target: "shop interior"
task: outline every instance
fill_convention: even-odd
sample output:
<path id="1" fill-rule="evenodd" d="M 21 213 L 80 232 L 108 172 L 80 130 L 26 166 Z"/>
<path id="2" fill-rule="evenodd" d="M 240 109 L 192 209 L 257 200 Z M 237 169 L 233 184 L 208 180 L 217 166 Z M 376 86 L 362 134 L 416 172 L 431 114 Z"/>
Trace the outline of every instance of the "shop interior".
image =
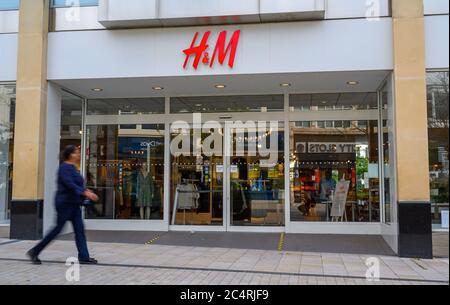
<path id="1" fill-rule="evenodd" d="M 291 122 L 291 139 L 294 146 L 291 157 L 291 221 L 310 221 L 329 222 L 333 221 L 356 222 L 376 222 L 380 220 L 380 189 L 378 155 L 378 135 L 377 121 L 343 121 L 339 122 L 329 122 L 322 125 L 317 122 Z M 339 195 L 343 200 L 339 201 Z"/>
<path id="2" fill-rule="evenodd" d="M 164 152 L 164 125 L 150 125 L 146 126 L 140 125 L 129 126 L 125 125 L 104 125 L 102 126 L 89 126 L 87 131 L 88 141 L 86 156 L 86 173 L 87 187 L 93 189 L 100 196 L 100 201 L 85 211 L 87 218 L 102 219 L 135 219 L 146 220 L 163 218 L 163 212 Z"/>

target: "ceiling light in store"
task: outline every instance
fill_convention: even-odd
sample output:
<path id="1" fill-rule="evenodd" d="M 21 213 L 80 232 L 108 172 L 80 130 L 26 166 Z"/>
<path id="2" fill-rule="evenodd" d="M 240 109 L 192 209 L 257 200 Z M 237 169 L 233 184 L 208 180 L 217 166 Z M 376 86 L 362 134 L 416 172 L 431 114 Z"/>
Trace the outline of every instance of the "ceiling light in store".
<path id="1" fill-rule="evenodd" d="M 347 84 L 350 85 L 357 85 L 360 83 L 357 81 L 348 81 Z"/>
<path id="2" fill-rule="evenodd" d="M 159 91 L 164 89 L 164 88 L 160 86 L 156 86 L 151 88 L 154 90 Z"/>
<path id="3" fill-rule="evenodd" d="M 216 87 L 214 88 L 218 89 L 222 89 L 226 88 L 226 85 L 221 84 L 218 84 L 214 86 Z"/>
<path id="4" fill-rule="evenodd" d="M 91 91 L 97 92 L 101 92 L 104 90 L 101 88 L 94 88 L 90 90 L 93 90 Z"/>
<path id="5" fill-rule="evenodd" d="M 204 105 L 200 104 L 195 104 L 196 107 L 202 107 Z"/>
<path id="6" fill-rule="evenodd" d="M 280 86 L 283 87 L 289 87 L 292 85 L 289 83 L 281 83 Z"/>
<path id="7" fill-rule="evenodd" d="M 321 101 L 322 104 L 327 104 L 329 102 L 327 101 Z"/>

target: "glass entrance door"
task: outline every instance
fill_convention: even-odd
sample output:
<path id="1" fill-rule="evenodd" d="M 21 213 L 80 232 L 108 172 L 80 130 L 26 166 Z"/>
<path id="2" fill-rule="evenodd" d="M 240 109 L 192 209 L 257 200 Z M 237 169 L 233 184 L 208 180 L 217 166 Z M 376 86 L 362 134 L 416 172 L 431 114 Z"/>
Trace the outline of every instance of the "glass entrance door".
<path id="1" fill-rule="evenodd" d="M 235 123 L 227 128 L 227 150 L 229 154 L 227 158 L 227 198 L 229 217 L 228 227 L 267 226 L 285 226 L 285 215 L 284 211 L 285 197 L 284 130 L 283 122 L 262 122 L 253 123 Z"/>
<path id="2" fill-rule="evenodd" d="M 224 179 L 223 132 L 222 128 L 207 130 L 203 128 L 192 128 L 192 126 L 185 126 L 185 128 L 171 128 L 171 177 L 170 181 L 171 195 L 171 213 L 170 225 L 183 226 L 224 227 Z"/>
<path id="3" fill-rule="evenodd" d="M 190 125 L 179 128 L 171 127 L 171 212 L 170 225 L 180 229 L 190 228 L 200 230 L 207 228 L 214 230 L 229 230 L 233 227 L 264 226 L 284 226 L 285 222 L 284 212 L 285 198 L 284 130 L 283 123 L 262 121 L 257 123 L 223 122 L 219 128 L 195 128 Z"/>

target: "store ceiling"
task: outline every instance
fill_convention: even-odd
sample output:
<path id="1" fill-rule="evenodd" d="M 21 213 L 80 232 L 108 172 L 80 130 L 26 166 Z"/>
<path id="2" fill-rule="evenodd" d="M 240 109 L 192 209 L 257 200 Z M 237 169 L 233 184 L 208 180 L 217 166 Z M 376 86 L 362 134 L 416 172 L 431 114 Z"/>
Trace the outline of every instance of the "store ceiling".
<path id="1" fill-rule="evenodd" d="M 354 72 L 335 72 L 284 74 L 264 74 L 221 76 L 201 76 L 150 78 L 97 79 L 69 80 L 60 80 L 52 81 L 88 99 L 111 98 L 138 98 L 142 97 L 187 96 L 232 95 L 250 95 L 292 93 L 302 94 L 315 93 L 375 92 L 379 88 L 385 78 L 389 75 L 389 71 L 358 71 Z M 348 85 L 348 81 L 357 81 L 358 85 Z M 289 83 L 290 87 L 281 87 L 280 83 Z M 215 85 L 226 85 L 224 89 L 217 89 Z M 153 87 L 163 87 L 163 90 L 154 90 Z M 99 92 L 93 91 L 95 87 L 103 90 Z"/>

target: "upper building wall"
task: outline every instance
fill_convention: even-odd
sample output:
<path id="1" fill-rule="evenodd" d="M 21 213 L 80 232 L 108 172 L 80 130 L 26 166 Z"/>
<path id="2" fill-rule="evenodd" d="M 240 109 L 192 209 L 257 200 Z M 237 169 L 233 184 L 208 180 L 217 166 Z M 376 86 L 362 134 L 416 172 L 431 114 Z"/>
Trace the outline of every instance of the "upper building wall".
<path id="1" fill-rule="evenodd" d="M 426 60 L 426 65 L 427 69 L 449 69 L 449 15 L 440 15 L 438 16 L 429 16 L 425 17 L 425 38 Z"/>
<path id="2" fill-rule="evenodd" d="M 389 0 L 276 0 L 192 0 L 188 1 L 182 0 L 83 0 L 79 2 L 81 7 L 67 7 L 65 0 L 49 0 L 52 2 L 51 31 L 92 30 L 111 28 L 151 27 L 205 25 L 210 24 L 230 24 L 306 20 L 340 19 L 351 18 L 380 17 L 386 17 L 390 16 Z M 0 33 L 18 33 L 18 0 L 5 0 L 0 3 Z M 425 15 L 440 15 L 449 13 L 449 0 L 424 0 L 424 9 Z"/>
<path id="3" fill-rule="evenodd" d="M 195 75 L 227 75 L 265 73 L 284 73 L 383 70 L 393 69 L 392 54 L 392 24 L 390 18 L 384 18 L 377 22 L 369 22 L 364 19 L 313 21 L 303 22 L 301 27 L 297 22 L 287 23 L 253 24 L 226 26 L 186 27 L 103 31 L 78 31 L 49 33 L 49 60 L 48 75 L 51 80 L 65 79 L 184 76 Z M 191 45 L 195 32 L 204 33 L 210 30 L 211 56 L 218 33 L 228 29 L 228 41 L 233 31 L 241 30 L 240 40 L 233 69 L 216 64 L 212 69 L 202 64 L 197 70 L 192 68 L 192 57 L 188 68 L 182 69 L 186 56 L 183 51 Z M 202 39 L 198 37 L 197 44 Z"/>
<path id="4" fill-rule="evenodd" d="M 99 6 L 85 7 L 75 9 L 65 8 L 58 8 L 54 10 L 54 17 L 53 30 L 58 31 L 75 30 L 117 28 L 151 27 L 190 26 L 196 25 L 257 23 L 289 21 L 336 19 L 375 17 L 386 17 L 390 16 L 389 0 L 379 0 L 371 2 L 364 0 L 276 0 L 192 0 L 188 1 L 180 0 L 131 0 L 127 1 L 117 0 L 99 0 Z M 79 18 L 69 18 L 74 15 Z"/>
<path id="5" fill-rule="evenodd" d="M 449 14 L 449 1 L 447 0 L 424 0 L 424 14 L 427 15 Z"/>
<path id="6" fill-rule="evenodd" d="M 0 34 L 0 82 L 8 82 L 16 80 L 17 60 L 17 45 L 18 43 L 17 34 Z"/>
<path id="7" fill-rule="evenodd" d="M 231 23 L 235 24 L 239 23 L 325 19 L 362 18 L 369 16 L 374 17 L 383 17 L 390 16 L 389 0 L 278 0 L 192 0 L 188 1 L 180 0 L 83 0 L 79 2 L 82 7 L 70 8 L 66 7 L 66 0 L 51 0 L 53 5 L 51 30 L 58 31 L 103 29 L 113 27 L 197 25 Z M 5 0 L 0 3 L 0 33 L 18 33 L 18 16 L 19 0 Z M 436 15 L 449 14 L 449 0 L 424 0 L 424 9 L 425 15 Z"/>
<path id="8" fill-rule="evenodd" d="M 205 1 L 212 5 L 215 0 L 191 0 L 189 6 L 177 7 L 177 3 L 188 3 L 184 0 L 108 0 L 120 6 L 112 7 L 108 12 L 108 18 L 117 19 L 122 15 L 135 16 L 127 18 L 133 21 L 127 26 L 145 26 L 138 23 L 143 20 L 148 23 L 148 10 L 137 11 L 135 8 L 145 4 L 148 8 L 156 8 L 153 15 L 156 27 L 174 25 L 178 22 L 197 22 L 201 24 L 209 22 L 215 23 L 221 21 L 226 24 L 231 17 L 222 19 L 216 16 L 228 14 L 241 17 L 233 19 L 235 23 L 244 22 L 250 22 L 251 18 L 256 18 L 256 23 L 251 27 L 260 27 L 260 33 L 268 28 L 259 22 L 270 21 L 270 18 L 288 20 L 292 18 L 300 20 L 304 19 L 322 19 L 315 27 L 329 28 L 325 24 L 329 21 L 338 19 L 349 27 L 355 26 L 354 19 L 361 19 L 367 16 L 382 16 L 381 20 L 389 19 L 390 14 L 389 1 L 385 0 L 369 2 L 365 0 L 325 0 L 321 1 L 309 0 L 302 1 L 284 0 L 247 0 L 254 4 L 243 7 L 238 4 L 244 1 L 233 1 L 234 5 L 229 6 L 222 4 L 231 2 L 216 1 L 214 11 L 207 8 L 196 9 Z M 448 58 L 449 47 L 448 38 L 448 20 L 449 0 L 424 0 L 426 43 L 426 63 L 428 69 L 445 69 L 449 67 Z M 8 6 L 2 5 L 6 2 L 0 2 L 0 72 L 0 81 L 14 81 L 16 77 L 17 35 L 19 28 L 18 0 L 13 0 Z M 95 0 L 86 0 L 79 3 L 86 6 L 71 8 L 64 7 L 65 0 L 58 1 L 58 5 L 52 9 L 52 28 L 58 31 L 65 31 L 94 30 L 105 29 L 104 25 L 100 24 L 101 14 Z M 383 36 L 372 37 L 368 43 L 374 46 L 378 45 L 377 41 L 381 41 L 384 46 L 390 45 L 391 29 Z M 61 48 L 55 44 L 59 41 L 65 41 L 66 35 L 61 35 L 61 38 L 51 38 L 54 43 L 50 49 L 51 55 Z M 90 40 L 93 35 L 83 32 L 73 36 L 79 39 L 75 44 Z M 182 42 L 183 46 L 195 29 L 184 28 L 176 28 L 172 31 L 180 33 L 190 32 Z M 311 28 L 309 21 L 289 27 L 293 31 L 300 31 L 304 28 Z M 136 35 L 134 30 L 121 31 L 120 37 L 127 36 L 132 37 Z M 385 68 L 389 65 L 377 65 L 375 59 L 372 68 L 380 67 Z M 309 43 L 317 43 L 320 50 L 323 37 L 315 42 Z M 106 36 L 112 36 L 115 31 L 104 31 Z M 330 68 L 337 69 L 339 65 L 331 63 Z M 154 31 L 166 32 L 162 29 L 155 27 Z M 136 41 L 136 48 L 141 48 L 142 44 Z M 162 24 L 160 20 L 162 15 L 166 21 Z M 342 34 L 341 41 L 345 40 L 347 35 Z M 216 17 L 208 16 L 211 11 Z M 255 3 L 259 4 L 257 11 Z M 216 13 L 219 9 L 223 13 Z M 363 68 L 370 68 L 367 64 Z M 299 47 L 304 48 L 304 43 Z"/>

